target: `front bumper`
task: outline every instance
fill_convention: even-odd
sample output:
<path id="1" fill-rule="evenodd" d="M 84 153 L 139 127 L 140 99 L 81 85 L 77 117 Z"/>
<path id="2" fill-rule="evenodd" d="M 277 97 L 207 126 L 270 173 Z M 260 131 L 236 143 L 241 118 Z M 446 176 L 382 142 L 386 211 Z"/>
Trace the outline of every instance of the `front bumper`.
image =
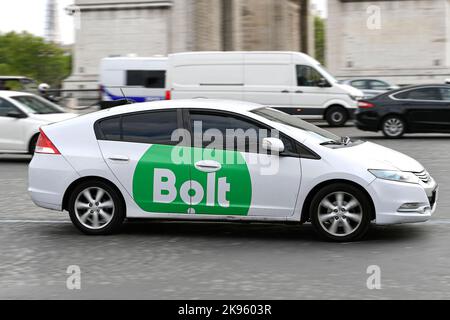
<path id="1" fill-rule="evenodd" d="M 369 185 L 368 190 L 371 195 L 374 202 L 376 213 L 376 218 L 375 223 L 380 225 L 409 223 L 424 222 L 429 220 L 436 209 L 438 194 L 438 187 L 436 183 L 433 179 L 428 183 L 415 184 L 391 181 L 380 179 L 376 179 Z M 404 204 L 417 204 L 417 209 L 404 209 Z"/>

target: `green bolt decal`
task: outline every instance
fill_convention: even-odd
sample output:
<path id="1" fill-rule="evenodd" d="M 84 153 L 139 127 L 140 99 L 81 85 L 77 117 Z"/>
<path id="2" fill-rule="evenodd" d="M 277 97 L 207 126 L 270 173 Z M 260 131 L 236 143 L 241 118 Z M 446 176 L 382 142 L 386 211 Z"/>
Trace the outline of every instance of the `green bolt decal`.
<path id="1" fill-rule="evenodd" d="M 245 161 L 240 152 L 161 145 L 152 145 L 141 158 L 136 167 L 133 179 L 133 195 L 134 199 L 141 209 L 147 212 L 162 213 L 183 213 L 194 212 L 198 214 L 227 215 L 236 215 L 243 216 L 247 215 L 251 203 L 252 195 L 251 177 Z M 193 165 L 200 160 L 213 160 L 221 166 L 217 171 L 203 172 Z M 178 160 L 174 162 L 174 155 L 181 156 L 184 160 L 183 164 Z"/>

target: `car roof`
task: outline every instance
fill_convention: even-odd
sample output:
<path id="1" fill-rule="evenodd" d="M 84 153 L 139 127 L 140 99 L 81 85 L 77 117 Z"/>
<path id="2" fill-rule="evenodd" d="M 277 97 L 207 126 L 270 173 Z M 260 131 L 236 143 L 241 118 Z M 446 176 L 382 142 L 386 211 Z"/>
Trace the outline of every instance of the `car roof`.
<path id="1" fill-rule="evenodd" d="M 0 76 L 0 80 L 17 80 L 30 79 L 30 80 L 32 79 L 27 77 L 21 76 Z"/>
<path id="2" fill-rule="evenodd" d="M 131 104 L 115 107 L 111 109 L 108 109 L 111 114 L 118 114 L 142 111 L 146 111 L 162 109 L 176 109 L 183 108 L 210 109 L 222 111 L 230 111 L 239 113 L 243 113 L 260 108 L 265 107 L 259 104 L 234 100 L 226 100 L 206 99 L 200 98 L 198 99 L 194 99 L 166 100 Z"/>
<path id="3" fill-rule="evenodd" d="M 17 96 L 22 95 L 20 96 L 27 95 L 32 95 L 32 94 L 25 92 L 18 91 L 4 90 L 0 90 L 0 97 L 4 97 L 8 98 L 10 97 Z"/>

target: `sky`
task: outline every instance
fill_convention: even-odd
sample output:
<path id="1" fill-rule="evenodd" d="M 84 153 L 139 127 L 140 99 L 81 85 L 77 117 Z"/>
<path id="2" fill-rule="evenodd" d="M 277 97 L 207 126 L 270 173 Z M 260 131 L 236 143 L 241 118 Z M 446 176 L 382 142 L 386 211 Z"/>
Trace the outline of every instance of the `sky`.
<path id="1" fill-rule="evenodd" d="M 0 16 L 0 32 L 5 33 L 3 32 L 15 31 L 20 32 L 24 30 L 39 36 L 44 36 L 45 32 L 45 26 L 46 6 L 47 0 L 15 0 L 11 1 L 7 0 L 0 0 L 1 5 Z M 74 21 L 73 17 L 69 16 L 65 13 L 64 8 L 74 3 L 74 0 L 58 0 L 59 14 L 59 24 L 61 40 L 64 44 L 71 44 L 74 40 Z M 322 11 L 322 15 L 326 15 L 325 6 L 326 8 L 326 0 L 312 0 L 316 5 L 318 10 Z"/>

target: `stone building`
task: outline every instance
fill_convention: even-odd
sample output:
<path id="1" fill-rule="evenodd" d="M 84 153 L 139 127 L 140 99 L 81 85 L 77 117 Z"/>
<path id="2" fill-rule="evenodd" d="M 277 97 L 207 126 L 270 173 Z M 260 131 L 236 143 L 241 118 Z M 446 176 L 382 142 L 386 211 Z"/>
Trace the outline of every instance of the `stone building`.
<path id="1" fill-rule="evenodd" d="M 385 0 L 381 1 L 349 0 L 328 0 L 327 44 L 326 42 L 327 53 L 326 64 L 331 73 L 341 78 L 368 77 L 376 77 L 398 84 L 408 84 L 438 82 L 450 77 L 450 0 Z"/>
<path id="2" fill-rule="evenodd" d="M 311 19 L 309 13 L 309 0 L 75 0 L 74 10 L 78 25 L 75 38 L 73 74 L 65 81 L 64 88 L 69 89 L 85 89 L 97 87 L 99 62 L 103 57 L 133 54 L 140 56 L 165 55 L 169 53 L 189 51 L 224 50 L 292 50 L 313 53 Z"/>

